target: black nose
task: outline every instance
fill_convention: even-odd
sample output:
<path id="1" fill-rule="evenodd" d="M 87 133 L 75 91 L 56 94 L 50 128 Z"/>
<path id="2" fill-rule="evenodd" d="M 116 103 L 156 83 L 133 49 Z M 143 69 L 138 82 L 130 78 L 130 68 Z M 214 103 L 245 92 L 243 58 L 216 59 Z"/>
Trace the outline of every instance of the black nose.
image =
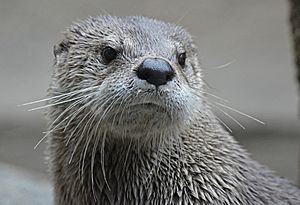
<path id="1" fill-rule="evenodd" d="M 156 58 L 148 58 L 143 61 L 143 63 L 138 67 L 137 71 L 137 75 L 140 79 L 145 80 L 149 83 L 158 86 L 166 84 L 169 80 L 170 82 L 174 76 L 174 71 L 171 66 L 168 62 L 162 59 Z"/>

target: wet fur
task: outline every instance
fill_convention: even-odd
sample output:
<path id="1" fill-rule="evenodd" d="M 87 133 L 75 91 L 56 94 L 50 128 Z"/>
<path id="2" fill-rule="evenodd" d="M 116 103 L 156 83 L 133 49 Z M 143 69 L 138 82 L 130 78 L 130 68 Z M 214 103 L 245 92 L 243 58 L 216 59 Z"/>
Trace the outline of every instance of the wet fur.
<path id="1" fill-rule="evenodd" d="M 49 137 L 48 142 L 49 162 L 54 184 L 55 200 L 56 205 L 112 204 L 300 204 L 300 191 L 285 180 L 275 176 L 267 169 L 250 159 L 247 153 L 220 125 L 211 111 L 203 86 L 200 66 L 197 57 L 197 50 L 190 35 L 182 28 L 171 24 L 143 17 L 122 17 L 100 16 L 74 24 L 65 33 L 65 38 L 54 48 L 55 60 L 55 67 L 49 92 L 50 98 L 48 115 L 49 121 Z M 137 78 L 135 70 L 146 57 L 159 57 L 169 62 L 175 70 L 176 78 L 158 89 L 146 82 Z M 101 57 L 101 49 L 108 45 L 119 51 L 118 58 L 106 65 Z M 184 50 L 187 54 L 187 62 L 183 69 L 176 61 L 176 55 Z"/>

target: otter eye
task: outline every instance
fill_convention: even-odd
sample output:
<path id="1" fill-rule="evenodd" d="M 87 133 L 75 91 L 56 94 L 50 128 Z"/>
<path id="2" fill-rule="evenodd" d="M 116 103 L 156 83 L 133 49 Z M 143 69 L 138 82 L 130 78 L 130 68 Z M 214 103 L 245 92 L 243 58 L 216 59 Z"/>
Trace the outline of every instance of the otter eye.
<path id="1" fill-rule="evenodd" d="M 179 64 L 183 67 L 185 65 L 186 57 L 186 53 L 182 53 L 178 55 L 178 59 L 177 59 Z"/>
<path id="2" fill-rule="evenodd" d="M 109 63 L 117 57 L 117 51 L 114 49 L 110 47 L 105 47 L 102 52 L 102 57 L 105 62 L 105 63 Z"/>

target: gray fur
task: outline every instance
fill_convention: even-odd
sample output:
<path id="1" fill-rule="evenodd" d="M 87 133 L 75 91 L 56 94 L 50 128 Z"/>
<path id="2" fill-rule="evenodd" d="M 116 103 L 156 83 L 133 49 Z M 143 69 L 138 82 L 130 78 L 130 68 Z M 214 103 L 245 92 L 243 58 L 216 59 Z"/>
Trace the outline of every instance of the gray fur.
<path id="1" fill-rule="evenodd" d="M 48 113 L 50 136 L 48 141 L 49 161 L 54 184 L 56 205 L 111 204 L 266 204 L 300 204 L 300 191 L 287 181 L 274 175 L 267 169 L 250 159 L 245 150 L 221 127 L 211 111 L 203 86 L 200 66 L 197 57 L 197 50 L 190 35 L 182 28 L 171 24 L 143 17 L 121 17 L 101 16 L 76 23 L 66 31 L 64 40 L 54 48 L 55 60 L 55 67 L 49 92 L 51 105 Z M 175 70 L 176 78 L 157 89 L 152 85 L 136 77 L 135 70 L 145 57 L 158 57 L 167 60 Z M 106 65 L 101 58 L 101 49 L 108 45 L 119 51 L 117 59 Z M 187 55 L 186 67 L 182 68 L 176 61 L 177 54 L 184 51 Z"/>

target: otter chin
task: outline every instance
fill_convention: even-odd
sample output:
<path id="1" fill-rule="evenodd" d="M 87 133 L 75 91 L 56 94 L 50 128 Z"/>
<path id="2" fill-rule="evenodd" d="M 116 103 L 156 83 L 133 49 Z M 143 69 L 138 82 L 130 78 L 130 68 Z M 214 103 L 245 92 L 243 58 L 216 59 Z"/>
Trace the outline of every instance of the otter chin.
<path id="1" fill-rule="evenodd" d="M 164 93 L 158 90 L 152 91 L 147 90 L 143 92 L 148 96 L 139 97 L 132 102 L 128 102 L 124 105 L 117 103 L 102 120 L 101 124 L 98 128 L 100 132 L 107 129 L 111 132 L 114 137 L 133 137 L 141 141 L 142 143 L 146 136 L 147 140 L 152 139 L 157 141 L 157 137 L 163 137 L 161 133 L 166 132 L 173 132 L 185 124 L 188 114 L 186 110 L 186 105 L 182 105 L 171 97 L 164 96 Z M 174 93 L 170 91 L 169 95 Z M 176 105 L 179 107 L 175 110 Z"/>
<path id="2" fill-rule="evenodd" d="M 197 56 L 198 50 L 190 34 L 183 28 L 174 24 L 139 16 L 124 17 L 98 16 L 75 23 L 65 31 L 63 39 L 54 46 L 55 65 L 49 90 L 48 111 L 48 160 L 53 182 L 56 205 L 139 204 L 204 204 L 229 205 L 300 204 L 300 190 L 286 180 L 274 175 L 271 171 L 250 158 L 248 154 L 222 126 L 211 110 L 210 103 L 205 94 L 207 91 L 203 85 L 202 70 Z"/>

